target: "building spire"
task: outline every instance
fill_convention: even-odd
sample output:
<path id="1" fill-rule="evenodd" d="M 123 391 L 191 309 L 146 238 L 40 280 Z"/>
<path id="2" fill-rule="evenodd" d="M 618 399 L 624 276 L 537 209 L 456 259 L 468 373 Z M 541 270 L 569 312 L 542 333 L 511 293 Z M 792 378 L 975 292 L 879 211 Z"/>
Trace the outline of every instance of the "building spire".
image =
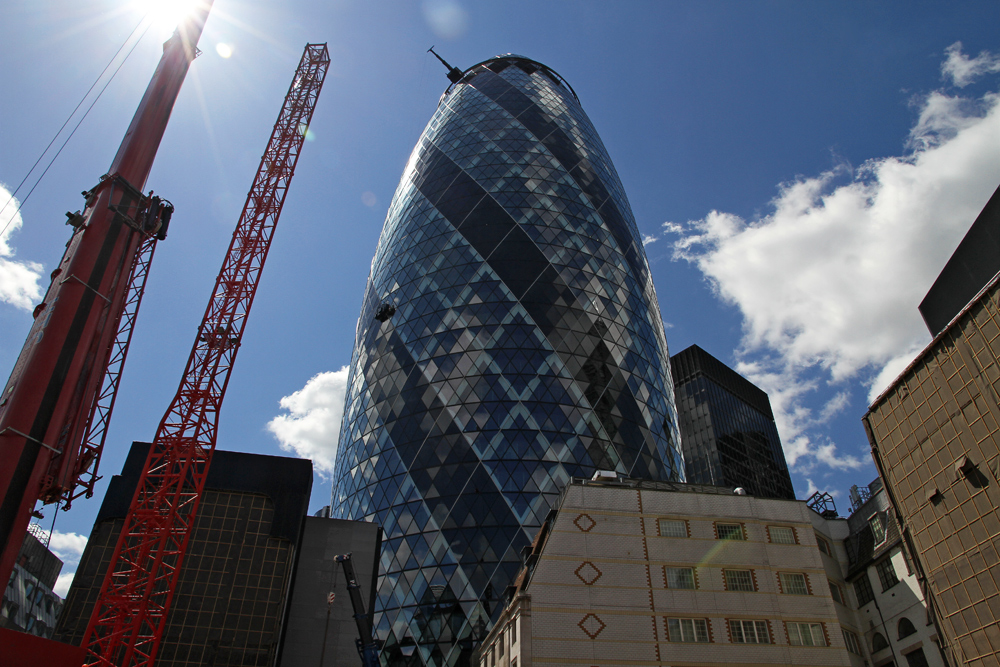
<path id="1" fill-rule="evenodd" d="M 427 50 L 434 55 L 448 70 L 447 77 L 452 83 L 456 83 L 460 81 L 463 75 L 462 71 L 455 67 L 453 67 L 439 55 L 434 50 L 434 46 Z"/>

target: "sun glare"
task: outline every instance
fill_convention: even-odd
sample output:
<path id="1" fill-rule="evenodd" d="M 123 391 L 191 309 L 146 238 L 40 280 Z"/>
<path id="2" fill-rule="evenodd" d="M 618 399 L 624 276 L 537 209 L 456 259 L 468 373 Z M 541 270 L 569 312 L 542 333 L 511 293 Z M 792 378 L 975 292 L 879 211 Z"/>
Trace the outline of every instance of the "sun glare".
<path id="1" fill-rule="evenodd" d="M 134 3 L 140 10 L 148 15 L 154 27 L 161 31 L 172 32 L 176 26 L 198 6 L 200 0 L 138 0 Z"/>

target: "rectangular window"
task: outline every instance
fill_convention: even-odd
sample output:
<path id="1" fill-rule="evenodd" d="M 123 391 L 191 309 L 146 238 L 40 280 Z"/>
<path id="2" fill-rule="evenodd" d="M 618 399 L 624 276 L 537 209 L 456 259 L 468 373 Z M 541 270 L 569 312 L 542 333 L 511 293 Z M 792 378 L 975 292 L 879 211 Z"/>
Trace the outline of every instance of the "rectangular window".
<path id="1" fill-rule="evenodd" d="M 511 643 L 513 644 L 517 642 L 517 623 L 516 619 L 512 621 L 510 626 L 511 632 Z"/>
<path id="2" fill-rule="evenodd" d="M 857 655 L 861 656 L 862 654 L 858 637 L 855 633 L 846 629 L 842 628 L 842 631 L 846 647 L 848 651 Z"/>
<path id="3" fill-rule="evenodd" d="M 727 590 L 734 591 L 747 591 L 752 592 L 756 590 L 753 577 L 751 570 L 727 570 L 723 570 Z"/>
<path id="4" fill-rule="evenodd" d="M 799 623 L 787 622 L 786 627 L 788 632 L 789 644 L 797 646 L 826 646 L 822 624 L 818 623 Z"/>
<path id="5" fill-rule="evenodd" d="M 659 523 L 660 537 L 688 538 L 687 522 L 684 520 L 659 519 Z"/>
<path id="6" fill-rule="evenodd" d="M 517 667 L 517 659 L 516 657 L 512 657 L 510 663 L 510 667 Z"/>
<path id="7" fill-rule="evenodd" d="M 779 573 L 782 593 L 786 594 L 803 595 L 808 595 L 809 593 L 805 575 L 801 573 Z"/>
<path id="8" fill-rule="evenodd" d="M 833 556 L 831 544 L 827 540 L 820 536 L 816 534 L 817 545 L 820 551 L 828 555 L 829 556 Z"/>
<path id="9" fill-rule="evenodd" d="M 859 607 L 863 606 L 874 599 L 874 596 L 870 581 L 866 572 L 864 572 L 853 584 Z"/>
<path id="10" fill-rule="evenodd" d="M 501 633 L 500 638 L 498 642 L 498 647 L 499 657 L 502 658 L 505 652 L 505 643 L 503 633 Z"/>
<path id="11" fill-rule="evenodd" d="M 749 643 L 764 644 L 771 643 L 767 626 L 767 622 L 762 620 L 730 620 L 729 623 L 733 643 Z"/>
<path id="12" fill-rule="evenodd" d="M 709 643 L 708 624 L 707 619 L 685 619 L 669 618 L 667 620 L 669 635 L 669 641 L 674 642 L 690 642 Z"/>
<path id="13" fill-rule="evenodd" d="M 796 544 L 795 533 L 793 528 L 789 527 L 773 526 L 769 526 L 768 529 L 772 543 L 779 544 L 787 544 L 792 545 Z"/>
<path id="14" fill-rule="evenodd" d="M 876 565 L 876 568 L 882 588 L 883 592 L 896 585 L 899 581 L 892 564 L 891 559 L 885 559 Z"/>
<path id="15" fill-rule="evenodd" d="M 742 526 L 741 524 L 730 524 L 716 523 L 718 539 L 723 540 L 743 540 L 744 536 Z"/>
<path id="16" fill-rule="evenodd" d="M 886 533 L 882 517 L 880 513 L 877 513 L 870 517 L 868 522 L 873 534 L 874 544 L 878 545 L 885 541 L 886 537 Z"/>
<path id="17" fill-rule="evenodd" d="M 844 597 L 841 589 L 838 585 L 831 581 L 828 581 L 831 593 L 831 597 L 837 602 L 841 604 L 845 604 Z"/>
<path id="18" fill-rule="evenodd" d="M 694 573 L 693 568 L 688 568 L 666 567 L 665 571 L 667 587 L 673 589 L 695 589 L 695 584 Z"/>

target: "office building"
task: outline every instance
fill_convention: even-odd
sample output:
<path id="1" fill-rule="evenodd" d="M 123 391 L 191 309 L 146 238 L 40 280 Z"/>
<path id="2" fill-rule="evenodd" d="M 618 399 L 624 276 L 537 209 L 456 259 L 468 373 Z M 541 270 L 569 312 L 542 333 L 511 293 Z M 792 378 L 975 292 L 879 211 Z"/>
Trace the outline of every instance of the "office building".
<path id="1" fill-rule="evenodd" d="M 1000 272 L 1000 253 L 978 258 L 987 238 L 1000 239 L 1000 195 L 994 194 L 970 231 L 974 244 L 967 235 L 929 293 L 921 309 L 932 332 L 943 326 L 928 345 L 891 385 L 873 402 L 863 420 L 880 476 L 902 531 L 903 542 L 914 557 L 913 568 L 937 620 L 951 665 L 996 665 L 1000 657 L 1000 493 Z M 981 281 L 973 290 L 961 276 L 978 276 Z M 926 307 L 929 303 L 949 305 L 941 310 Z M 954 301 L 968 298 L 972 297 L 955 311 Z M 981 270 L 982 261 L 991 262 L 992 269 Z M 971 274 L 964 267 L 978 267 Z"/>
<path id="2" fill-rule="evenodd" d="M 858 639 L 864 629 L 844 592 L 846 520 L 820 516 L 801 501 L 736 496 L 730 487 L 596 478 L 571 482 L 525 558 L 525 567 L 507 593 L 505 610 L 475 656 L 477 667 L 529 667 L 541 665 L 683 665 L 687 667 L 771 665 L 864 667 L 869 656 Z"/>
<path id="3" fill-rule="evenodd" d="M 287 592 L 290 587 L 313 478 L 311 461 L 216 450 L 175 590 L 156 660 L 157 667 L 175 667 L 199 665 L 234 665 L 270 667 L 275 666 L 285 624 Z M 150 444 L 137 442 L 133 444 L 120 475 L 112 478 L 58 622 L 55 639 L 80 646 L 145 461 Z"/>
<path id="4" fill-rule="evenodd" d="M 744 488 L 749 494 L 759 497 L 794 499 L 795 495 L 767 394 L 720 361 L 696 345 L 692 345 L 671 358 L 676 403 L 682 439 L 687 482 Z"/>
<path id="5" fill-rule="evenodd" d="M 465 665 L 497 610 L 499 596 L 518 571 L 520 550 L 529 544 L 568 479 L 605 469 L 652 480 L 684 479 L 666 341 L 647 262 L 625 193 L 606 151 L 570 85 L 552 69 L 526 58 L 509 55 L 490 59 L 459 73 L 458 69 L 409 160 L 389 210 L 373 263 L 357 329 L 331 504 L 338 517 L 376 522 L 385 532 L 376 609 L 377 632 L 388 664 Z"/>
<path id="6" fill-rule="evenodd" d="M 27 632 L 39 637 L 51 638 L 64 601 L 53 591 L 63 564 L 61 560 L 46 547 L 47 537 L 38 524 L 31 524 L 24 536 L 22 546 L 0 605 L 0 627 Z"/>

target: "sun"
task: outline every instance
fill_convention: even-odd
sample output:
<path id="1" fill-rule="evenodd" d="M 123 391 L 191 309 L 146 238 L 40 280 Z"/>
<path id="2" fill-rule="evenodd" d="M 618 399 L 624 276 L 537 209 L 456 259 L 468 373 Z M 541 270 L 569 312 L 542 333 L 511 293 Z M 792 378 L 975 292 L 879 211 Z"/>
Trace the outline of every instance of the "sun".
<path id="1" fill-rule="evenodd" d="M 136 0 L 134 4 L 141 11 L 148 16 L 154 28 L 166 32 L 172 32 L 181 21 L 192 14 L 197 7 L 202 4 L 204 0 Z"/>

